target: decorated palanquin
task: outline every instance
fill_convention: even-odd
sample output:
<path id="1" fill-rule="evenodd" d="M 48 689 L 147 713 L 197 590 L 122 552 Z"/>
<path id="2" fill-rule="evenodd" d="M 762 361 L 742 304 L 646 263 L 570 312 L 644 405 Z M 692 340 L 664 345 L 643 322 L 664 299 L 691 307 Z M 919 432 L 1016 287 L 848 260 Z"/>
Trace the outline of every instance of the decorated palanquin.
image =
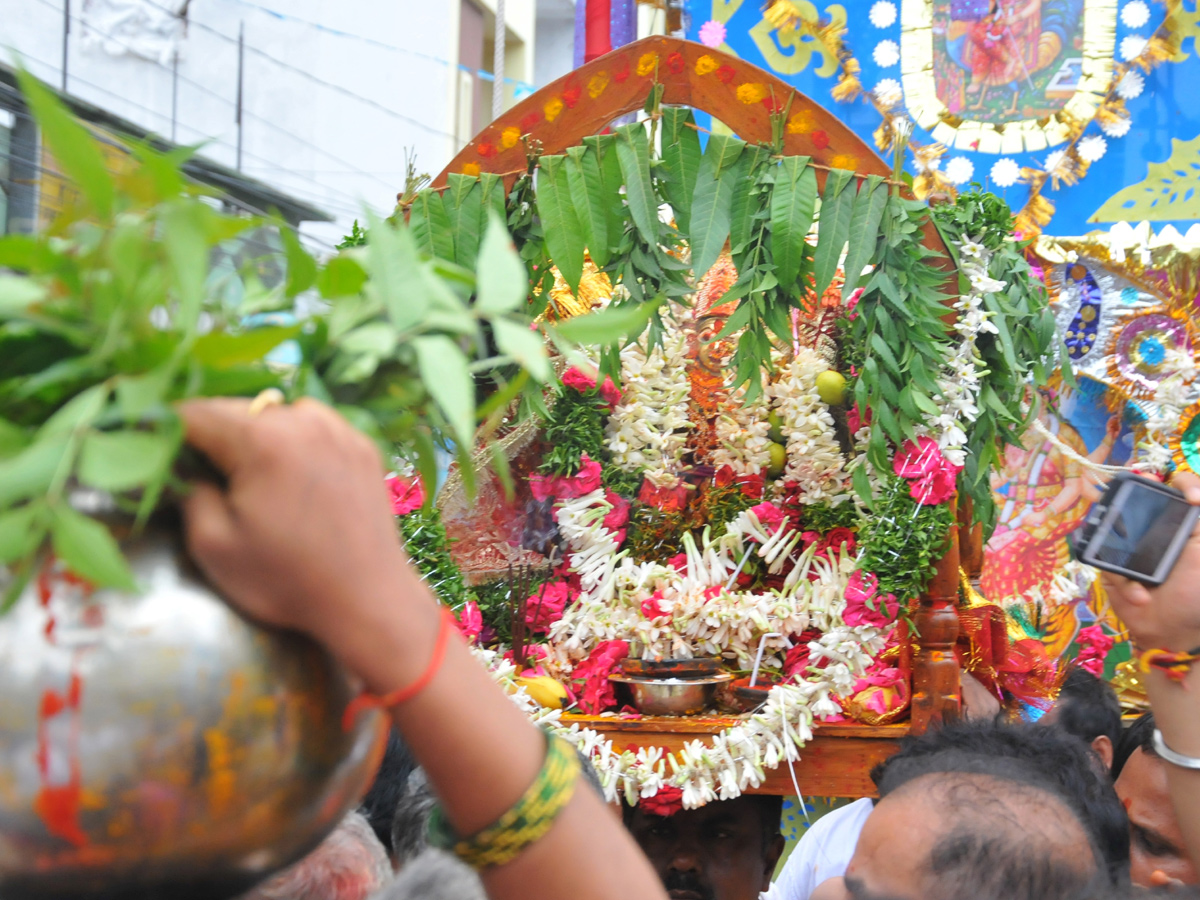
<path id="1" fill-rule="evenodd" d="M 419 244 L 453 258 L 455 229 L 473 228 L 498 195 L 532 280 L 543 333 L 560 348 L 552 389 L 528 391 L 489 419 L 490 442 L 477 451 L 474 492 L 453 469 L 431 518 L 411 477 L 393 482 L 406 536 L 483 660 L 537 721 L 566 736 L 593 759 L 611 796 L 664 798 L 692 806 L 747 790 L 858 797 L 874 791 L 867 773 L 905 734 L 960 715 L 960 671 L 969 671 L 998 698 L 1047 705 L 1059 673 L 1036 639 L 978 593 L 983 537 L 993 518 L 990 471 L 1021 434 L 1056 333 L 1045 296 L 1009 233 L 1011 217 L 996 198 L 975 193 L 933 216 L 889 166 L 829 114 L 761 70 L 697 44 L 652 37 L 598 59 L 517 105 L 468 145 L 433 184 L 403 201 Z M 706 109 L 729 127 L 701 141 L 690 108 Z M 453 561 L 419 550 L 443 525 Z M 500 351 L 517 355 L 521 341 L 497 334 Z M 645 121 L 617 121 L 642 108 Z"/>

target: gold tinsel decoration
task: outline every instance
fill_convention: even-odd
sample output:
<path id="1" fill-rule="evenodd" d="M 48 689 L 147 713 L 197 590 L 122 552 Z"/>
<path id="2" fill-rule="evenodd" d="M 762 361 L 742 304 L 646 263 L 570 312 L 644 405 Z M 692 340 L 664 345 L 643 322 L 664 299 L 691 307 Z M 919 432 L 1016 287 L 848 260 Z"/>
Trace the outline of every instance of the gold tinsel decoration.
<path id="1" fill-rule="evenodd" d="M 837 83 L 831 90 L 831 94 L 836 101 L 845 102 L 856 98 L 864 93 L 862 84 L 858 77 L 861 70 L 859 63 L 851 57 L 844 62 Z"/>

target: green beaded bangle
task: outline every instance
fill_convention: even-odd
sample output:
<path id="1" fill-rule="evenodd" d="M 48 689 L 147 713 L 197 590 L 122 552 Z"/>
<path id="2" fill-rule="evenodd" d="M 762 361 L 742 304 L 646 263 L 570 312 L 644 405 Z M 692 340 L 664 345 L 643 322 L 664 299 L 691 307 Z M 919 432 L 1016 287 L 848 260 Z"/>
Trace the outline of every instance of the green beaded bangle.
<path id="1" fill-rule="evenodd" d="M 544 836 L 572 797 L 580 772 L 579 757 L 569 743 L 545 731 L 547 746 L 545 760 L 533 783 L 516 803 L 492 824 L 468 838 L 458 837 L 446 821 L 440 807 L 435 807 L 428 822 L 427 834 L 430 845 L 453 853 L 462 861 L 476 870 L 503 865 L 513 860 L 526 848 Z"/>

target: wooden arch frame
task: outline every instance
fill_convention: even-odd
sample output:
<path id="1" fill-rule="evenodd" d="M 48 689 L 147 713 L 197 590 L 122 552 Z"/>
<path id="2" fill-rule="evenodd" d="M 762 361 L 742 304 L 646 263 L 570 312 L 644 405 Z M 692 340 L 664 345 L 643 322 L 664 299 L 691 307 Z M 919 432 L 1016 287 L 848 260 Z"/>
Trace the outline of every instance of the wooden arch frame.
<path id="1" fill-rule="evenodd" d="M 836 117 L 771 73 L 738 58 L 693 42 L 655 35 L 623 46 L 565 75 L 515 105 L 478 133 L 431 183 L 434 190 L 446 187 L 450 174 L 480 175 L 483 171 L 503 176 L 506 190 L 528 169 L 523 135 L 536 137 L 544 154 L 559 154 L 606 128 L 615 118 L 642 109 L 655 82 L 663 85 L 662 104 L 690 106 L 711 114 L 749 142 L 772 141 L 771 110 L 788 110 L 784 136 L 784 154 L 809 156 L 816 165 L 818 187 L 823 190 L 828 168 L 850 169 L 861 175 L 891 176 L 891 166 Z M 958 717 L 961 701 L 960 671 L 954 651 L 959 629 L 957 611 L 960 571 L 960 536 L 969 575 L 977 577 L 982 559 L 978 528 L 969 528 L 969 515 L 950 533 L 946 551 L 914 617 L 920 646 L 913 660 L 912 731 L 921 733 L 931 725 Z M 957 282 L 946 245 L 930 219 L 923 228 L 923 244 L 941 255 L 940 267 L 947 271 L 946 295 L 957 297 Z M 956 314 L 948 310 L 948 325 Z"/>

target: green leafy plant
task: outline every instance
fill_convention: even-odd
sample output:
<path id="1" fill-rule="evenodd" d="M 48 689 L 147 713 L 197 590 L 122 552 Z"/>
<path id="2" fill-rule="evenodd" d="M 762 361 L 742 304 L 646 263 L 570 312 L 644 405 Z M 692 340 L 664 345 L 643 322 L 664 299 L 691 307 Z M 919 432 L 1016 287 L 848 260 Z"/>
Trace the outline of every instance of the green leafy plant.
<path id="1" fill-rule="evenodd" d="M 880 574 L 879 591 L 881 595 L 893 594 L 905 605 L 919 596 L 935 573 L 937 560 L 943 555 L 946 536 L 955 523 L 954 504 L 921 505 L 911 497 L 908 482 L 896 475 L 885 479 L 880 495 L 875 499 L 870 516 L 863 520 L 860 531 L 862 554 L 860 560 L 861 569 Z"/>
<path id="2" fill-rule="evenodd" d="M 333 404 L 390 453 L 417 460 L 427 484 L 435 483 L 435 445 L 453 446 L 467 464 L 479 417 L 475 376 L 504 367 L 520 369 L 536 382 L 553 377 L 543 341 L 526 316 L 528 280 L 495 204 L 481 200 L 487 181 L 458 185 L 460 219 L 479 192 L 479 221 L 458 223 L 463 252 L 450 259 L 421 252 L 431 243 L 419 228 L 369 217 L 367 237 L 356 231 L 350 248 L 321 265 L 306 252 L 291 229 L 278 225 L 286 260 L 285 283 L 268 290 L 250 274 L 236 303 L 209 273 L 214 252 L 248 229 L 270 223 L 219 213 L 179 172 L 185 153 L 163 154 L 135 145 L 136 166 L 120 178 L 107 172 L 95 142 L 44 86 L 22 71 L 21 84 L 47 145 L 79 192 L 79 201 L 43 235 L 0 238 L 0 266 L 16 274 L 0 275 L 0 562 L 13 572 L 5 596 L 15 598 L 46 543 L 72 570 L 97 585 L 131 588 L 132 578 L 108 527 L 74 508 L 69 496 L 75 485 L 106 491 L 143 522 L 173 480 L 183 434 L 174 404 L 189 397 L 254 394 L 273 386 L 292 398 L 309 395 Z M 262 325 L 258 313 L 290 312 L 299 293 L 318 291 L 326 308 L 305 321 Z M 299 365 L 275 365 L 268 354 L 289 340 L 299 347 Z"/>
<path id="3" fill-rule="evenodd" d="M 605 423 L 608 410 L 607 402 L 596 388 L 581 392 L 573 388 L 559 385 L 553 406 L 544 418 L 544 437 L 548 445 L 541 467 L 543 471 L 555 475 L 574 475 L 579 469 L 581 456 L 585 454 L 597 462 L 606 461 L 609 455 L 605 439 Z"/>

